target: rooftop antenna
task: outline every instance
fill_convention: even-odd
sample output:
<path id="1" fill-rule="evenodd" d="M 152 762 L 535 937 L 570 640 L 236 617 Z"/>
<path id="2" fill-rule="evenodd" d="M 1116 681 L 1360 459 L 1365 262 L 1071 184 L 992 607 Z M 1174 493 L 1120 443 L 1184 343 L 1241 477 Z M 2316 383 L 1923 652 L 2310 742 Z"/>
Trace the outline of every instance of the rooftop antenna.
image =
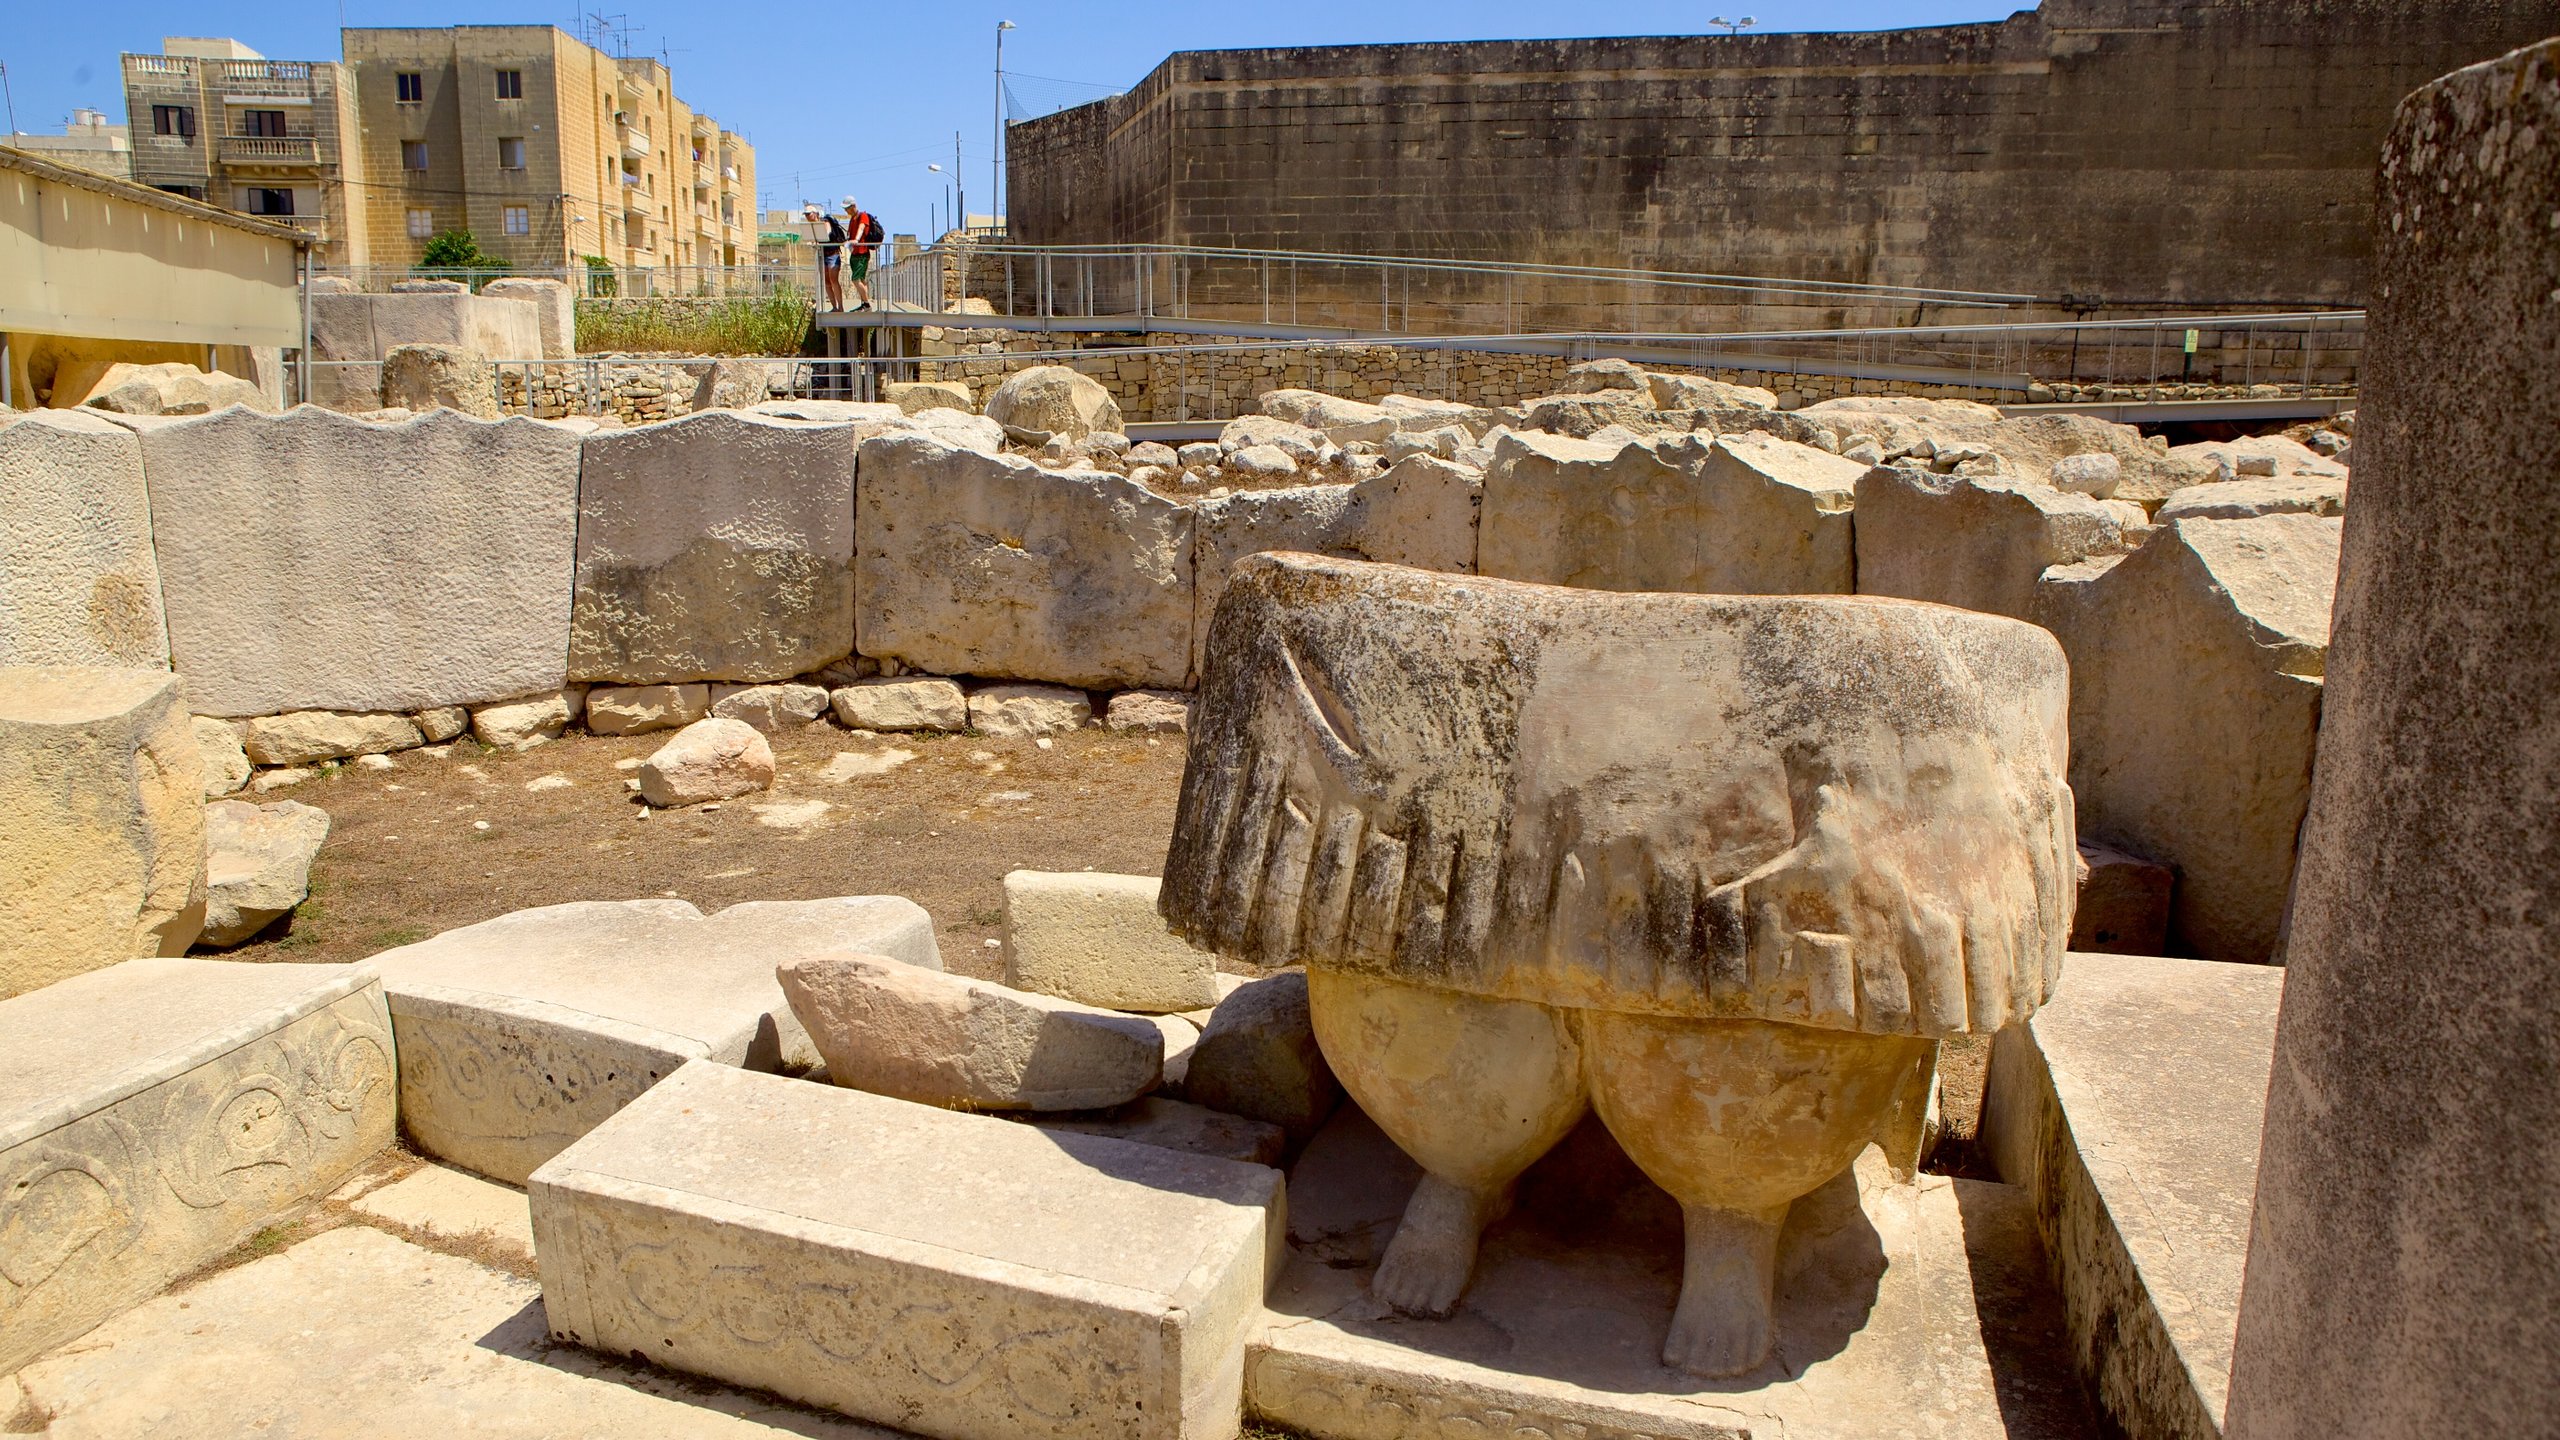
<path id="1" fill-rule="evenodd" d="M 13 90 L 9 85 L 5 63 L 0 63 L 0 97 L 5 97 L 10 136 L 13 140 L 20 134 L 15 119 Z"/>
<path id="2" fill-rule="evenodd" d="M 1757 25 L 1756 17 L 1744 16 L 1737 20 L 1717 15 L 1708 21 L 1710 25 L 1726 27 L 1730 35 L 1736 35 L 1742 30 Z"/>

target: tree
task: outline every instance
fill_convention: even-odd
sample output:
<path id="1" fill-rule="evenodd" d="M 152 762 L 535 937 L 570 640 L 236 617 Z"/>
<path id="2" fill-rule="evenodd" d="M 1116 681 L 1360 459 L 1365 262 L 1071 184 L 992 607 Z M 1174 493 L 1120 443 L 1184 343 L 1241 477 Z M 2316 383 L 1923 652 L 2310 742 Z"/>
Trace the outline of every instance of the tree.
<path id="1" fill-rule="evenodd" d="M 437 234 L 426 243 L 417 268 L 423 270 L 463 270 L 502 271 L 508 268 L 505 261 L 482 252 L 473 233 L 465 228 Z"/>

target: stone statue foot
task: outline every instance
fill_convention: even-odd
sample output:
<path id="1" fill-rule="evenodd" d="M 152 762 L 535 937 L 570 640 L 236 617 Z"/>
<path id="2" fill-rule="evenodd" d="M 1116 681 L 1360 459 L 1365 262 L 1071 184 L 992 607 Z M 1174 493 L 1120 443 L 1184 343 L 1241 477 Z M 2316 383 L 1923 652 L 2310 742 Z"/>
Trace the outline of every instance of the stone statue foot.
<path id="1" fill-rule="evenodd" d="M 1710 1378 L 1733 1377 L 1757 1368 L 1769 1355 L 1773 1340 L 1772 1305 L 1776 1244 L 1787 1207 L 1757 1214 L 1698 1206 L 1685 1207 L 1686 1248 L 1682 1289 L 1662 1356 L 1665 1366 Z"/>
<path id="2" fill-rule="evenodd" d="M 1413 1194 L 1371 1284 L 1372 1294 L 1399 1313 L 1424 1318 L 1444 1318 L 1453 1312 L 1471 1274 L 1484 1228 L 1507 1211 L 1511 1189 L 1507 1184 L 1488 1192 L 1473 1191 L 1427 1173 Z"/>

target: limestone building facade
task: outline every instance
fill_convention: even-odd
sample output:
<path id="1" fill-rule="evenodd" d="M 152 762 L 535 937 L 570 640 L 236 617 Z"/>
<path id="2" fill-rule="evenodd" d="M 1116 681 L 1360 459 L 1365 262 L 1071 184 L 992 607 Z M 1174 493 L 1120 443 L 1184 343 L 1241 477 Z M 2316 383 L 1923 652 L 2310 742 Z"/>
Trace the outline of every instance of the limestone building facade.
<path id="1" fill-rule="evenodd" d="M 132 148 L 131 176 L 136 182 L 303 231 L 316 239 L 320 262 L 334 267 L 369 262 L 365 217 L 354 197 L 364 177 L 350 162 L 357 107 L 345 68 L 329 61 L 270 60 L 236 39 L 167 37 L 158 55 L 126 53 L 121 60 Z"/>
<path id="2" fill-rule="evenodd" d="M 128 126 L 108 122 L 103 113 L 87 108 L 76 110 L 59 135 L 17 134 L 10 141 L 13 147 L 66 166 L 121 180 L 132 180 L 132 160 Z"/>
<path id="3" fill-rule="evenodd" d="M 576 268 L 592 255 L 615 267 L 669 269 L 753 264 L 756 258 L 755 161 L 751 143 L 679 99 L 669 68 L 653 58 L 611 56 L 549 25 L 467 25 L 443 28 L 351 28 L 343 31 L 343 52 L 358 98 L 366 213 L 376 264 L 414 264 L 431 236 L 467 228 L 485 251 L 522 270 Z"/>

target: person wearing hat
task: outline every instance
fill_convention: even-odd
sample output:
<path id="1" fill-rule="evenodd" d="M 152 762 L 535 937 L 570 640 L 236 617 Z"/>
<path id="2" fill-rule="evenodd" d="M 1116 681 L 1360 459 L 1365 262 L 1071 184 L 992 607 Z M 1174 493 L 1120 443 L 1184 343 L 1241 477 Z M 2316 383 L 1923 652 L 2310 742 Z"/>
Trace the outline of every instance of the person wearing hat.
<path id="1" fill-rule="evenodd" d="M 848 235 L 844 226 L 834 218 L 825 214 L 815 202 L 805 202 L 803 212 L 804 220 L 813 226 L 823 221 L 826 227 L 826 237 L 818 242 L 822 276 L 829 309 L 835 312 L 844 311 L 844 305 L 840 275 L 841 254 Z"/>
<path id="2" fill-rule="evenodd" d="M 885 239 L 885 231 L 876 217 L 860 210 L 854 197 L 846 196 L 843 201 L 845 221 L 844 226 L 848 238 L 846 267 L 858 297 L 857 310 L 869 310 L 873 304 L 867 281 L 868 268 L 874 248 Z"/>

